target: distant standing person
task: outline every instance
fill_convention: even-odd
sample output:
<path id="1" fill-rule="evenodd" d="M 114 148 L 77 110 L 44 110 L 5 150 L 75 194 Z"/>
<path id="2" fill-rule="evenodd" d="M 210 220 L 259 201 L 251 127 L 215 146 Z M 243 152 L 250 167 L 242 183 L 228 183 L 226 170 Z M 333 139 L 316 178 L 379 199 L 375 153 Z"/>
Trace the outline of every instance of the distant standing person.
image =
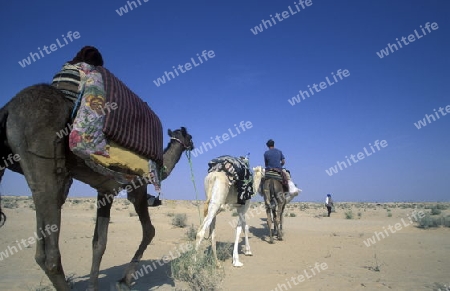
<path id="1" fill-rule="evenodd" d="M 327 194 L 326 200 L 325 201 L 325 205 L 328 211 L 328 217 L 330 217 L 331 211 L 334 204 L 333 205 L 333 201 L 331 197 L 331 194 Z"/>

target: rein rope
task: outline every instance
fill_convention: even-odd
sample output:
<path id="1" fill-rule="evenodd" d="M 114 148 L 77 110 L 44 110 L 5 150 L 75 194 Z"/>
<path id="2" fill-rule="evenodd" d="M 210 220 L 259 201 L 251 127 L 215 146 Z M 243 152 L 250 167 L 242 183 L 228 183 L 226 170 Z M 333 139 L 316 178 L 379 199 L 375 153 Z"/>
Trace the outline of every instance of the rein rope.
<path id="1" fill-rule="evenodd" d="M 194 173 L 193 169 L 193 165 L 191 157 L 191 151 L 187 149 L 185 153 L 189 163 L 191 172 L 191 180 L 193 184 L 195 192 L 195 194 L 197 205 L 198 212 L 200 225 L 201 225 L 202 221 L 201 216 L 198 197 L 198 193 L 195 181 Z"/>

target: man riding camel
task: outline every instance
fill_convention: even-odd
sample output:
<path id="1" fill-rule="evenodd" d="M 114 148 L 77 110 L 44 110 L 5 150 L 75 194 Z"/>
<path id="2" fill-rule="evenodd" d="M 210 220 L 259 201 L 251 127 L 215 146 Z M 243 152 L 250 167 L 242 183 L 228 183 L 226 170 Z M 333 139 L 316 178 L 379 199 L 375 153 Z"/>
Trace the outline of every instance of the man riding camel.
<path id="1" fill-rule="evenodd" d="M 264 153 L 264 157 L 265 167 L 266 173 L 270 171 L 279 173 L 282 178 L 282 183 L 284 192 L 286 192 L 286 197 L 287 203 L 291 201 L 301 190 L 297 188 L 290 178 L 290 173 L 283 168 L 285 161 L 285 157 L 280 149 L 275 148 L 275 143 L 273 139 L 269 139 L 266 144 L 269 149 Z"/>

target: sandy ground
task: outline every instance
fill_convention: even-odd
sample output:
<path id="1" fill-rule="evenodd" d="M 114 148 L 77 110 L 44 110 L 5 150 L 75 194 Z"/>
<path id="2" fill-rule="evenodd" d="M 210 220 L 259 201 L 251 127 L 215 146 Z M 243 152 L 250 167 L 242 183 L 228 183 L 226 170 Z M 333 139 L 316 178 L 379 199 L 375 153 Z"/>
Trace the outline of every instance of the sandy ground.
<path id="1" fill-rule="evenodd" d="M 409 220 L 414 210 L 428 212 L 427 203 L 401 204 L 340 203 L 330 218 L 323 216 L 325 210 L 322 205 L 310 203 L 291 203 L 286 211 L 287 215 L 284 219 L 285 240 L 269 244 L 267 238 L 266 214 L 257 208 L 251 213 L 248 222 L 250 226 L 250 240 L 253 256 L 239 256 L 244 264 L 243 268 L 233 268 L 229 259 L 222 263 L 225 275 L 220 286 L 221 290 L 403 290 L 443 290 L 450 285 L 450 227 L 420 229 Z M 8 217 L 6 224 L 0 230 L 0 254 L 9 251 L 8 255 L 0 258 L 0 290 L 53 290 L 46 276 L 34 261 L 35 245 L 15 251 L 12 247 L 17 245 L 16 241 L 35 236 L 35 215 L 31 199 L 27 197 L 3 197 L 2 204 Z M 187 214 L 187 225 L 199 226 L 199 210 L 193 201 L 163 201 L 163 205 L 149 210 L 156 229 L 156 236 L 143 256 L 142 265 L 157 265 L 156 269 L 137 280 L 132 290 L 188 290 L 187 285 L 171 278 L 169 262 L 160 266 L 156 264 L 162 257 L 183 249 L 188 243 L 186 233 L 188 228 L 179 228 L 172 225 L 173 214 Z M 93 198 L 70 198 L 63 207 L 60 244 L 65 275 L 73 275 L 74 290 L 85 290 L 87 283 L 91 261 L 91 244 L 96 204 Z M 113 208 L 107 249 L 101 265 L 100 290 L 110 290 L 111 285 L 121 277 L 124 268 L 135 252 L 141 237 L 140 224 L 131 204 L 123 199 L 116 199 Z M 218 243 L 224 244 L 234 242 L 234 229 L 231 225 L 236 218 L 231 210 L 219 214 L 217 222 Z M 447 208 L 441 215 L 450 215 L 450 204 L 446 203 Z M 375 244 L 366 247 L 368 237 L 374 239 Z M 351 209 L 354 219 L 346 219 L 345 215 Z M 376 232 L 384 232 L 385 238 L 378 234 L 378 239 L 374 236 Z"/>

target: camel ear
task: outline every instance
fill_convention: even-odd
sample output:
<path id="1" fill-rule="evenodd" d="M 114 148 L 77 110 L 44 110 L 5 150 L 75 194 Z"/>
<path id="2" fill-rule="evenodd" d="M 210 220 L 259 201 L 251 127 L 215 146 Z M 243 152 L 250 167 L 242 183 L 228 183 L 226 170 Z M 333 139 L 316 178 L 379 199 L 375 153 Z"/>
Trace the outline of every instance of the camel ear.
<path id="1" fill-rule="evenodd" d="M 168 134 L 171 138 L 173 134 L 173 133 L 169 128 L 168 130 Z"/>
<path id="2" fill-rule="evenodd" d="M 181 131 L 183 136 L 185 136 L 187 133 L 187 131 L 185 127 L 181 127 Z"/>

